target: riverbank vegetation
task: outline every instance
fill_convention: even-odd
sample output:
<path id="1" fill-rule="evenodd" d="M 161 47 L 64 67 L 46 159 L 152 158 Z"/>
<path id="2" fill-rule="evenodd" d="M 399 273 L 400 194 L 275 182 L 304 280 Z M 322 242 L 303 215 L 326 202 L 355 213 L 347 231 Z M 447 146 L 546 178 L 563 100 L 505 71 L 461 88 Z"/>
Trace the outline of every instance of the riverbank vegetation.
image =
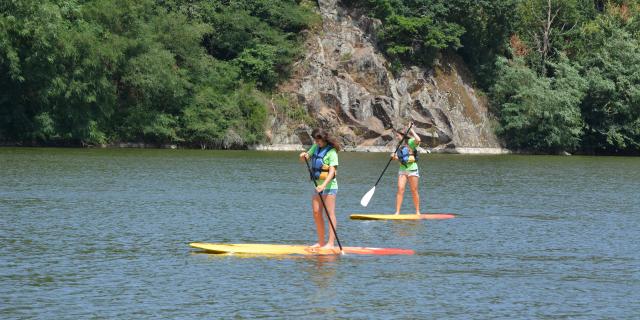
<path id="1" fill-rule="evenodd" d="M 288 77 L 291 65 L 301 54 L 302 31 L 320 23 L 312 0 L 11 0 L 0 3 L 0 141 L 91 144 L 125 141 L 138 141 L 216 147 L 233 147 L 259 142 L 264 137 L 267 105 L 277 84 Z M 570 151 L 620 154 L 640 152 L 640 5 L 638 0 L 343 0 L 341 4 L 382 20 L 375 38 L 396 71 L 410 63 L 430 67 L 441 53 L 458 53 L 475 74 L 478 86 L 487 93 L 498 124 L 496 130 L 509 148 L 546 152 Z"/>
<path id="2" fill-rule="evenodd" d="M 301 54 L 301 31 L 320 21 L 310 3 L 288 0 L 235 0 L 223 1 L 191 0 L 11 0 L 0 3 L 0 141 L 19 141 L 29 143 L 45 143 L 100 144 L 118 141 L 143 141 L 153 143 L 177 143 L 200 146 L 233 147 L 258 142 L 263 137 L 266 114 L 263 100 L 281 79 L 287 78 L 291 63 Z"/>
<path id="3" fill-rule="evenodd" d="M 348 5 L 380 19 L 383 23 L 376 34 L 382 48 L 396 66 L 409 63 L 430 66 L 439 53 L 449 51 L 461 54 L 478 79 L 477 85 L 489 93 L 493 112 L 499 123 L 497 131 L 509 148 L 547 152 L 576 151 L 591 153 L 640 153 L 640 3 L 635 0 L 512 0 L 490 1 L 454 0 L 344 0 Z"/>

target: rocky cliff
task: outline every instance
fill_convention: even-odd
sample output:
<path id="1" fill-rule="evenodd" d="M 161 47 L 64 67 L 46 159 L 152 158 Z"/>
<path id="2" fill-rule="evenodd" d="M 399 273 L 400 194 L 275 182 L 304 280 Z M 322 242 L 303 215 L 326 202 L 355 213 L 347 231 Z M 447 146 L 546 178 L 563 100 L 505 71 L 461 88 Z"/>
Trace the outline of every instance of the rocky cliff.
<path id="1" fill-rule="evenodd" d="M 423 139 L 423 147 L 452 151 L 494 150 L 485 153 L 501 152 L 500 144 L 493 132 L 485 98 L 474 90 L 471 77 L 462 60 L 455 56 L 441 56 L 432 69 L 407 67 L 394 75 L 390 70 L 390 64 L 376 46 L 375 31 L 380 22 L 344 8 L 338 0 L 318 0 L 318 6 L 323 21 L 321 29 L 308 32 L 305 57 L 295 64 L 292 79 L 279 87 L 279 94 L 293 106 L 298 106 L 309 113 L 307 120 L 292 120 L 278 113 L 276 106 L 272 105 L 271 123 L 267 135 L 272 146 L 293 146 L 311 143 L 311 126 L 317 125 L 327 129 L 340 138 L 348 150 L 388 150 L 394 143 L 391 127 L 400 129 L 412 120 L 416 125 L 416 131 Z"/>

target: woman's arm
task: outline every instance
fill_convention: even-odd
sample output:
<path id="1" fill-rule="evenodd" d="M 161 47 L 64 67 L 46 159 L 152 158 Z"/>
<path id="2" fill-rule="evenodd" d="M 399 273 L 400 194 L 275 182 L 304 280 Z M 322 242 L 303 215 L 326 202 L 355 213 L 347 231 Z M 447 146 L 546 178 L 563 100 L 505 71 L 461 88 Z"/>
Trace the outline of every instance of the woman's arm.
<path id="1" fill-rule="evenodd" d="M 309 160 L 310 157 L 313 152 L 315 152 L 315 148 L 317 148 L 317 145 L 315 144 L 313 144 L 309 150 L 305 152 L 300 153 L 299 157 L 300 159 L 300 161 Z"/>
<path id="2" fill-rule="evenodd" d="M 420 144 L 421 140 L 419 136 L 416 133 L 413 128 L 414 127 L 411 127 L 410 132 L 414 139 L 416 143 L 416 144 Z"/>

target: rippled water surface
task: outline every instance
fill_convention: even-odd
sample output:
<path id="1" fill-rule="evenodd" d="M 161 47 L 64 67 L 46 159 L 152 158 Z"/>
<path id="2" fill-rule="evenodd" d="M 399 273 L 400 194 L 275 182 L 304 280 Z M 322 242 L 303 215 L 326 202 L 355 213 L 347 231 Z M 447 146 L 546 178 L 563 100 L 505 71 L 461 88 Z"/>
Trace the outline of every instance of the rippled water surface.
<path id="1" fill-rule="evenodd" d="M 395 170 L 393 164 L 383 178 L 368 208 L 359 207 L 360 197 L 372 186 L 387 161 L 385 154 L 340 153 L 338 205 L 338 233 L 343 245 L 411 248 L 418 252 L 415 256 L 247 257 L 200 254 L 188 247 L 189 242 L 312 244 L 316 240 L 310 207 L 311 183 L 306 179 L 305 166 L 296 160 L 296 153 L 274 152 L 175 150 L 116 150 L 0 148 L 0 318 L 73 319 L 99 318 L 114 319 L 263 318 L 384 318 L 511 319 L 515 318 L 640 319 L 640 158 L 584 157 L 430 155 L 421 159 L 421 190 L 423 211 L 457 213 L 453 220 L 412 222 L 349 221 L 349 213 L 389 213 L 394 210 Z M 404 212 L 412 213 L 412 204 L 407 191 Z"/>

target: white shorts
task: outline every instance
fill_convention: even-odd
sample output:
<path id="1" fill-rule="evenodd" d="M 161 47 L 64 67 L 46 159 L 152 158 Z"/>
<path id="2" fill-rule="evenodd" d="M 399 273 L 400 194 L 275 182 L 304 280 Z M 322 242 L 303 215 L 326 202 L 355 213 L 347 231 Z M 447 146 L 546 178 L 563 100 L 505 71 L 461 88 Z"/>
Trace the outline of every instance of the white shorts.
<path id="1" fill-rule="evenodd" d="M 404 171 L 402 170 L 398 172 L 399 177 L 400 176 L 404 175 L 410 177 L 412 176 L 419 177 L 419 170 Z"/>

